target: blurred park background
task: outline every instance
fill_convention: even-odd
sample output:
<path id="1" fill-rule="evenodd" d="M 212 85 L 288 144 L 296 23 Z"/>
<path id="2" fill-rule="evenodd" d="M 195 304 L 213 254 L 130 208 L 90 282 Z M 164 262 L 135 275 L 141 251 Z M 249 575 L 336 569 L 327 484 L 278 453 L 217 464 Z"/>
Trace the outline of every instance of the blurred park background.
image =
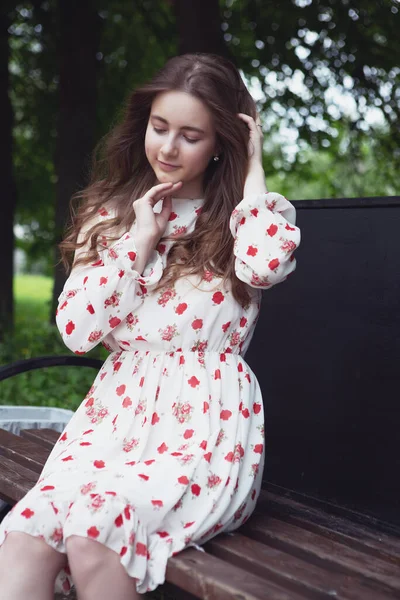
<path id="1" fill-rule="evenodd" d="M 93 147 L 117 120 L 128 91 L 150 77 L 171 56 L 188 52 L 212 52 L 230 57 L 240 69 L 260 108 L 265 135 L 264 163 L 269 189 L 281 192 L 293 201 L 301 199 L 388 196 L 399 194 L 398 174 L 400 161 L 399 0 L 33 0 L 29 2 L 2 0 L 0 10 L 0 152 L 2 168 L 2 217 L 0 221 L 0 363 L 41 355 L 66 353 L 54 324 L 54 307 L 66 276 L 58 263 L 57 245 L 68 219 L 70 198 L 87 180 Z M 35 371 L 2 383 L 0 404 L 43 404 L 75 409 L 93 378 L 93 372 L 74 368 Z M 104 349 L 94 349 L 91 356 L 105 357 Z"/>

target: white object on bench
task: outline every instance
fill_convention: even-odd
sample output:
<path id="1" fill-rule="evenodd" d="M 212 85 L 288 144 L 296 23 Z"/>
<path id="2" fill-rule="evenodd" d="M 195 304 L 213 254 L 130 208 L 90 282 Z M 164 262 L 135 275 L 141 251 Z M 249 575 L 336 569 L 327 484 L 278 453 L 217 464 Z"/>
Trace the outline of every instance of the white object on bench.
<path id="1" fill-rule="evenodd" d="M 4 429 L 14 434 L 19 435 L 21 429 L 26 429 L 39 428 L 37 429 L 49 428 L 54 429 L 61 433 L 73 415 L 73 411 L 71 410 L 53 407 L 25 406 L 0 406 L 0 428 Z"/>

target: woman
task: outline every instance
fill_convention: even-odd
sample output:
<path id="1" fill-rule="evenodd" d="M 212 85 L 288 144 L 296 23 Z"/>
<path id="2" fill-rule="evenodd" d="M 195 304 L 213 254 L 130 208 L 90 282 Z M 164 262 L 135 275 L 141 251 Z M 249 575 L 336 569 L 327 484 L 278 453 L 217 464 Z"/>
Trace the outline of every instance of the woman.
<path id="1" fill-rule="evenodd" d="M 267 192 L 262 164 L 262 132 L 255 105 L 233 64 L 216 56 L 200 54 L 172 58 L 150 84 L 132 93 L 122 123 L 108 136 L 103 160 L 96 166 L 90 186 L 81 194 L 84 201 L 62 246 L 64 258 L 75 252 L 73 268 L 58 302 L 57 324 L 66 345 L 80 355 L 101 342 L 111 351 L 96 380 L 55 446 L 35 487 L 17 504 L 0 527 L 0 585 L 8 600 L 52 598 L 55 579 L 66 592 L 74 582 L 80 600 L 131 599 L 162 584 L 168 558 L 188 546 L 202 544 L 219 532 L 235 530 L 252 514 L 260 489 L 264 458 L 264 413 L 258 382 L 243 358 L 252 337 L 259 311 L 261 291 L 285 279 L 296 268 L 293 253 L 301 240 L 292 205 L 281 195 Z"/>

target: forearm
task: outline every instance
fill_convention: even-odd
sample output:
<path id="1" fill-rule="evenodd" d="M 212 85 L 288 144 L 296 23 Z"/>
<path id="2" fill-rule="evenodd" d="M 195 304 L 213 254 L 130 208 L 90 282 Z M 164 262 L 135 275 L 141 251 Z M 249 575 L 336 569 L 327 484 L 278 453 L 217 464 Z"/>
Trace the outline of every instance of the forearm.
<path id="1" fill-rule="evenodd" d="M 162 276 L 163 267 L 160 256 L 146 271 L 147 263 L 152 252 L 152 243 L 147 239 L 139 239 L 139 248 L 131 233 L 126 233 L 123 237 L 102 251 L 100 259 L 94 264 L 74 268 L 59 299 L 57 315 L 57 324 L 65 344 L 74 352 L 81 353 L 89 351 L 123 321 L 129 313 L 134 312 L 142 301 L 143 290 L 153 285 L 157 285 Z"/>
<path id="2" fill-rule="evenodd" d="M 266 185 L 265 174 L 261 164 L 250 166 L 245 182 L 244 189 L 244 197 L 247 197 L 251 195 L 257 195 L 265 193 L 268 191 Z"/>
<path id="3" fill-rule="evenodd" d="M 143 272 L 152 253 L 154 249 L 155 245 L 152 241 L 145 237 L 143 237 L 136 233 L 135 240 L 135 244 L 137 251 L 137 257 L 135 263 L 135 270 L 141 275 Z"/>

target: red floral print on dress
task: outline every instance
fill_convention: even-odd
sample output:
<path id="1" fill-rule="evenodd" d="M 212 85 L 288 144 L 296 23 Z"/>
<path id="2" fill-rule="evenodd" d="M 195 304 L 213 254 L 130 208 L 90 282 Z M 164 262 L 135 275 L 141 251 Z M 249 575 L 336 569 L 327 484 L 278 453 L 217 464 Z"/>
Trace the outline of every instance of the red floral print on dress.
<path id="1" fill-rule="evenodd" d="M 61 528 L 55 528 L 53 531 L 53 532 L 50 537 L 51 540 L 56 544 L 57 544 L 63 540 L 63 529 Z"/>
<path id="2" fill-rule="evenodd" d="M 175 226 L 174 229 L 174 231 L 170 234 L 174 237 L 179 237 L 177 236 L 183 235 L 187 233 L 187 227 L 185 226 Z"/>
<path id="3" fill-rule="evenodd" d="M 174 288 L 169 288 L 165 290 L 159 295 L 157 302 L 160 306 L 161 306 L 165 307 L 169 301 L 175 298 L 176 294 L 176 292 Z"/>
<path id="4" fill-rule="evenodd" d="M 171 341 L 174 337 L 178 336 L 177 325 L 173 324 L 175 325 L 169 325 L 164 329 L 159 329 L 159 333 L 161 334 L 161 339 L 164 341 Z"/>
<path id="5" fill-rule="evenodd" d="M 136 545 L 135 554 L 141 556 L 147 556 L 147 547 L 145 544 L 138 542 Z"/>
<path id="6" fill-rule="evenodd" d="M 95 512 L 100 511 L 105 503 L 105 498 L 101 496 L 98 494 L 96 494 L 91 503 L 91 506 L 94 511 Z"/>
<path id="7" fill-rule="evenodd" d="M 111 260 L 115 260 L 118 259 L 118 254 L 114 248 L 109 248 L 108 252 L 108 256 Z"/>
<path id="8" fill-rule="evenodd" d="M 237 330 L 233 330 L 231 334 L 230 333 L 229 342 L 232 347 L 237 345 L 240 344 L 241 340 L 242 340 L 241 335 Z"/>
<path id="9" fill-rule="evenodd" d="M 75 329 L 75 325 L 72 321 L 68 321 L 65 327 L 65 331 L 67 335 L 71 335 L 72 333 Z"/>
<path id="10" fill-rule="evenodd" d="M 94 525 L 87 530 L 87 534 L 89 538 L 93 538 L 95 539 L 100 535 L 100 531 Z"/>
<path id="11" fill-rule="evenodd" d="M 275 224 L 271 224 L 266 231 L 267 234 L 271 237 L 275 236 L 278 231 L 278 226 Z"/>
<path id="12" fill-rule="evenodd" d="M 199 318 L 196 318 L 192 323 L 192 328 L 195 330 L 200 330 L 203 326 L 203 320 Z"/>
<path id="13" fill-rule="evenodd" d="M 203 280 L 207 282 L 211 282 L 214 278 L 214 274 L 210 271 L 209 270 L 205 270 L 203 276 Z"/>
<path id="14" fill-rule="evenodd" d="M 88 341 L 91 343 L 99 341 L 102 337 L 103 336 L 103 332 L 101 331 L 93 331 L 89 334 L 88 339 Z"/>
<path id="15" fill-rule="evenodd" d="M 130 452 L 136 448 L 139 444 L 140 440 L 135 438 L 131 438 L 129 441 L 127 438 L 124 438 L 123 445 L 123 451 L 127 453 Z"/>
<path id="16" fill-rule="evenodd" d="M 212 473 L 208 476 L 207 481 L 207 487 L 212 489 L 213 488 L 217 486 L 219 486 L 222 481 L 222 480 L 217 474 L 213 473 Z"/>
<path id="17" fill-rule="evenodd" d="M 168 556 L 186 544 L 203 542 L 205 533 L 211 537 L 224 530 L 238 526 L 249 517 L 259 493 L 265 445 L 261 394 L 243 357 L 253 333 L 260 307 L 261 291 L 284 280 L 295 268 L 294 251 L 299 242 L 299 233 L 294 224 L 293 210 L 283 197 L 272 194 L 246 197 L 233 212 L 230 224 L 237 277 L 252 287 L 248 307 L 236 303 L 228 283 L 208 270 L 200 279 L 189 275 L 158 289 L 174 240 L 166 239 L 159 244 L 142 273 L 135 272 L 135 241 L 135 228 L 100 252 L 99 260 L 73 270 L 60 297 L 57 320 L 63 338 L 72 351 L 82 355 L 101 341 L 110 353 L 95 382 L 60 438 L 45 470 L 26 501 L 0 527 L 0 544 L 5 527 L 14 527 L 14 518 L 20 530 L 30 530 L 54 546 L 68 514 L 79 517 L 82 532 L 112 548 L 119 555 L 126 571 L 138 567 L 143 576 L 137 580 L 138 591 L 144 593 L 163 578 Z M 183 228 L 193 232 L 199 203 L 173 199 L 173 211 L 178 217 L 168 222 L 165 238 Z M 159 520 L 151 530 L 147 525 L 150 512 Z M 43 502 L 48 504 L 49 519 L 41 519 Z M 62 582 L 68 587 L 70 574 L 63 569 Z M 258 250 L 254 256 L 246 254 L 250 246 Z M 34 513 L 28 518 L 20 513 L 28 509 Z M 66 505 L 58 499 L 65 490 Z M 149 547 L 154 548 L 149 561 Z"/>
<path id="18" fill-rule="evenodd" d="M 121 292 L 114 292 L 111 296 L 105 299 L 104 304 L 104 308 L 110 307 L 110 306 L 114 307 L 118 306 L 120 302 L 120 298 L 122 294 Z"/>
<path id="19" fill-rule="evenodd" d="M 139 321 L 138 317 L 132 313 L 129 313 L 126 318 L 126 323 L 129 330 L 132 331 Z"/>
<path id="20" fill-rule="evenodd" d="M 179 315 L 183 314 L 186 310 L 188 307 L 187 303 L 181 303 L 175 308 L 175 312 Z"/>
<path id="21" fill-rule="evenodd" d="M 172 412 L 173 416 L 177 419 L 179 423 L 186 423 L 190 421 L 192 416 L 193 410 L 194 407 L 188 402 L 175 402 L 172 406 Z"/>
<path id="22" fill-rule="evenodd" d="M 223 302 L 225 298 L 224 294 L 220 291 L 213 293 L 212 299 L 213 303 L 219 305 Z"/>
<path id="23" fill-rule="evenodd" d="M 188 378 L 188 383 L 192 388 L 196 388 L 200 384 L 200 380 L 195 376 L 193 375 L 189 380 Z"/>

